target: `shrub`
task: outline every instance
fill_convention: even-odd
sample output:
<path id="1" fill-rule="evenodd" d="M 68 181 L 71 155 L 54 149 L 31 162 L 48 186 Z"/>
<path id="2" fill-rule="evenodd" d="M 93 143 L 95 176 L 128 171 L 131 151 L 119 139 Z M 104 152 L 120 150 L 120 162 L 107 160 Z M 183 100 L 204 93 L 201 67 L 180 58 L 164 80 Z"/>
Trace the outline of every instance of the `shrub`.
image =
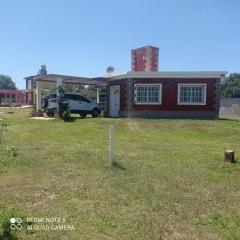
<path id="1" fill-rule="evenodd" d="M 58 89 L 60 95 L 59 96 L 58 102 L 59 106 L 58 112 L 58 116 L 65 121 L 66 121 L 70 120 L 71 116 L 70 115 L 69 103 L 67 99 L 65 97 L 65 91 L 63 87 L 64 86 L 60 86 Z"/>
<path id="2" fill-rule="evenodd" d="M 31 112 L 31 116 L 34 117 L 36 116 L 37 112 L 36 104 L 33 104 L 32 107 Z"/>
<path id="3" fill-rule="evenodd" d="M 19 231 L 20 230 L 12 229 L 11 229 L 10 225 L 12 224 L 10 221 L 11 218 L 15 218 L 19 219 L 20 218 L 24 221 L 20 224 L 22 225 L 22 229 L 25 229 L 26 226 L 25 217 L 18 209 L 11 208 L 0 205 L 0 239 L 3 240 L 17 240 L 21 238 L 18 238 L 17 234 Z"/>
<path id="4" fill-rule="evenodd" d="M 17 157 L 18 155 L 18 151 L 17 147 L 13 146 L 9 146 L 7 147 L 8 155 L 11 157 Z"/>
<path id="5" fill-rule="evenodd" d="M 0 119 L 0 145 L 2 143 L 2 139 L 4 135 L 4 134 L 7 130 L 7 123 L 4 119 Z"/>

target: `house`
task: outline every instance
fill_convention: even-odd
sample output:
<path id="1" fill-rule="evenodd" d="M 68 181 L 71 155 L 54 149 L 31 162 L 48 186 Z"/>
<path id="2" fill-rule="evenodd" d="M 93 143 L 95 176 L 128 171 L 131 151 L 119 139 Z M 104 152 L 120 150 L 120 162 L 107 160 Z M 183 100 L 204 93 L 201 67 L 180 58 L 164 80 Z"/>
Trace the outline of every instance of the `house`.
<path id="1" fill-rule="evenodd" d="M 32 91 L 34 96 L 33 98 L 37 105 L 37 109 L 41 109 L 41 93 L 44 88 L 41 84 L 53 83 L 57 86 L 64 84 L 73 84 L 94 85 L 99 89 L 105 88 L 106 95 L 104 95 L 104 111 L 106 116 L 115 117 L 124 117 L 163 118 L 185 118 L 208 119 L 216 119 L 219 115 L 219 94 L 220 80 L 228 73 L 223 71 L 217 71 L 199 72 L 195 71 L 173 72 L 169 72 L 159 71 L 159 48 L 148 45 L 144 47 L 131 50 L 131 71 L 124 74 L 109 73 L 108 76 L 93 78 L 79 77 L 55 74 L 47 74 L 46 67 L 42 66 L 38 74 L 35 76 L 26 77 L 27 89 Z M 97 99 L 99 99 L 99 91 L 97 91 Z"/>
<path id="2" fill-rule="evenodd" d="M 219 112 L 219 94 L 220 80 L 225 73 L 223 72 L 129 72 L 125 74 L 112 77 L 107 83 L 106 115 L 113 117 L 132 117 L 155 118 L 187 118 L 210 119 L 214 119 L 218 118 Z"/>
<path id="3" fill-rule="evenodd" d="M 29 105 L 31 104 L 31 100 L 32 96 L 31 92 L 30 92 L 26 90 L 0 90 L 0 106 L 20 106 Z"/>
<path id="4" fill-rule="evenodd" d="M 187 118 L 210 119 L 216 119 L 219 115 L 219 94 L 220 80 L 227 72 L 168 72 L 158 71 L 159 63 L 159 49 L 152 46 L 146 46 L 138 49 L 133 49 L 131 53 L 132 67 L 132 71 L 125 74 L 112 76 L 107 82 L 106 115 L 113 117 L 132 117 L 155 118 Z"/>

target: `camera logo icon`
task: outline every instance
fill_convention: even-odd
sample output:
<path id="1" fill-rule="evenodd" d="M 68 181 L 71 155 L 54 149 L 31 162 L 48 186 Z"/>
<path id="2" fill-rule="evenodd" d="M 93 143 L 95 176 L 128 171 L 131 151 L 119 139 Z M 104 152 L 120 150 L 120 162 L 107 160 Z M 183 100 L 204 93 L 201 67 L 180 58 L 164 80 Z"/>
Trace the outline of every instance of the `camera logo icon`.
<path id="1" fill-rule="evenodd" d="M 15 229 L 19 230 L 22 229 L 22 218 L 11 218 L 10 221 L 11 224 L 10 227 L 12 230 Z"/>

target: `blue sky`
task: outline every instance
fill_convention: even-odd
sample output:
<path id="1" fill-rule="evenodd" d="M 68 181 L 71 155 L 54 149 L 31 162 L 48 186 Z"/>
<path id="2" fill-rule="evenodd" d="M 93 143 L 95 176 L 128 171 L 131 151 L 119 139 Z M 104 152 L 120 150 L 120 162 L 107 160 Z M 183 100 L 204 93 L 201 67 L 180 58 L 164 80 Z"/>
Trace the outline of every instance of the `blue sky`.
<path id="1" fill-rule="evenodd" d="M 119 1 L 101 0 L 43 0 L 39 1 L 31 0 L 0 0 L 0 73 L 10 75 L 20 88 L 25 88 L 23 77 L 36 74 L 41 64 L 46 64 L 49 73 L 55 73 L 82 76 L 95 76 L 104 75 L 107 66 L 113 65 L 118 73 L 130 70 L 130 49 L 150 44 L 160 48 L 160 71 L 225 70 L 232 72 L 240 72 L 240 0 L 203 0 L 199 1 L 189 0 L 123 0 Z"/>

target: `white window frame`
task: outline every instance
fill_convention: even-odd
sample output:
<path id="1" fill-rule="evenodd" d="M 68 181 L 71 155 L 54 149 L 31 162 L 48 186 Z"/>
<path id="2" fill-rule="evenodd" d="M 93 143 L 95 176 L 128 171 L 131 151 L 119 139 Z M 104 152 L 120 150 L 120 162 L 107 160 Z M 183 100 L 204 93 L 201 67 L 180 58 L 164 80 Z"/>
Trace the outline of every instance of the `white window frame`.
<path id="1" fill-rule="evenodd" d="M 206 105 L 206 98 L 207 88 L 207 84 L 205 83 L 189 83 L 185 84 L 183 83 L 179 83 L 178 86 L 178 105 Z M 203 103 L 191 102 L 180 102 L 180 89 L 183 85 L 183 87 L 186 86 L 190 86 L 188 87 L 195 86 L 193 87 L 198 86 L 204 86 L 204 90 L 205 88 L 203 99 L 204 97 L 203 101 L 204 99 Z"/>
<path id="2" fill-rule="evenodd" d="M 141 84 L 135 84 L 134 87 L 134 103 L 137 105 L 161 105 L 162 103 L 162 84 L 153 84 L 143 83 Z M 159 102 L 137 102 L 137 87 L 139 87 L 140 86 L 144 86 L 148 87 L 155 86 L 159 86 Z"/>

